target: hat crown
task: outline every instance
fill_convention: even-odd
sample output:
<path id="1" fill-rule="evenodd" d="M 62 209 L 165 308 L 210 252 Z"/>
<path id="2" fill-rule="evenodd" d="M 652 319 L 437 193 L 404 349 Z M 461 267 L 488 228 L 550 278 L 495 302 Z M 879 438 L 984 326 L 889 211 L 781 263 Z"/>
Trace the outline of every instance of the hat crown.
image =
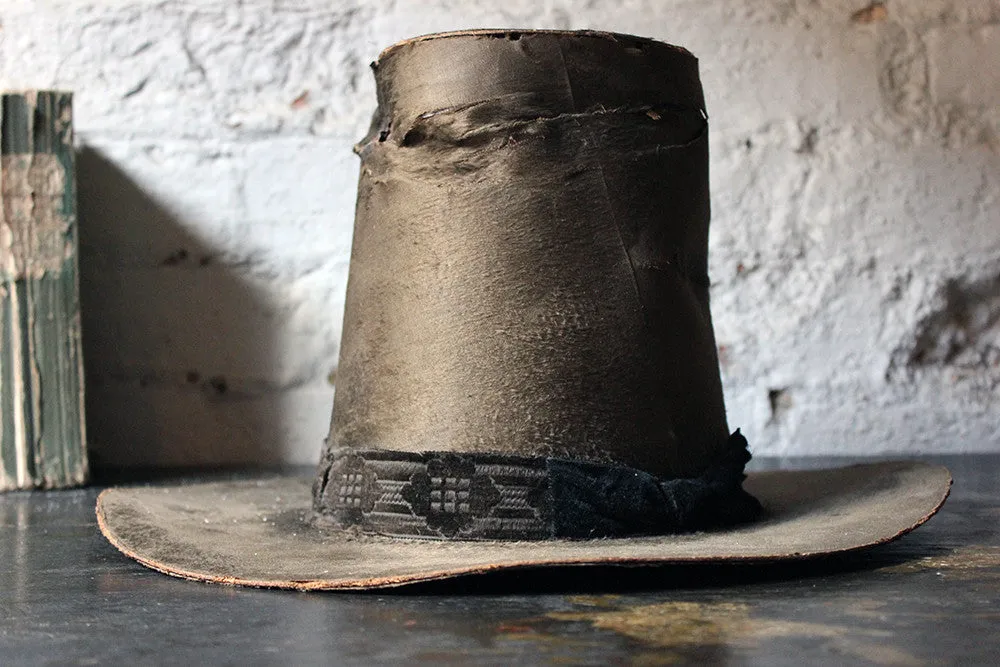
<path id="1" fill-rule="evenodd" d="M 336 395 L 327 456 L 355 449 L 479 453 L 615 462 L 667 477 L 698 475 L 717 457 L 728 436 L 708 300 L 707 239 L 709 217 L 706 122 L 696 60 L 684 50 L 637 38 L 599 33 L 477 31 L 412 40 L 387 49 L 374 68 L 380 97 L 371 132 L 357 147 L 362 163 Z"/>

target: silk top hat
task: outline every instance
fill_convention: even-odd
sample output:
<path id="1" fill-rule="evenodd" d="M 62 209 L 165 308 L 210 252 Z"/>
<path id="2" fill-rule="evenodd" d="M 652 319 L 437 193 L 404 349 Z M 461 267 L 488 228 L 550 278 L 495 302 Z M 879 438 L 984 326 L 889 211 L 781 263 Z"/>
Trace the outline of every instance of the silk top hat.
<path id="1" fill-rule="evenodd" d="M 567 565 L 774 561 L 856 550 L 896 538 L 926 521 L 944 501 L 952 481 L 946 469 L 915 462 L 875 463 L 821 471 L 780 471 L 743 475 L 749 456 L 746 439 L 727 425 L 709 304 L 707 245 L 709 217 L 707 122 L 696 58 L 681 48 L 630 36 L 595 32 L 471 31 L 422 37 L 393 45 L 374 64 L 379 103 L 369 134 L 357 145 L 361 174 L 332 426 L 315 480 L 291 477 L 107 490 L 98 500 L 101 531 L 124 553 L 162 572 L 200 580 L 301 589 L 374 588 L 507 568 Z"/>

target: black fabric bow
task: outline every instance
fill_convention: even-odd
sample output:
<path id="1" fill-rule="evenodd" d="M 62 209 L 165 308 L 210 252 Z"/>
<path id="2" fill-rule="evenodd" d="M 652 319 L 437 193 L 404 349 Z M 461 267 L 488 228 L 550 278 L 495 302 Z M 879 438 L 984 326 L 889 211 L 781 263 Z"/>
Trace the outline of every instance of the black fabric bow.
<path id="1" fill-rule="evenodd" d="M 578 539 L 635 535 L 681 533 L 727 526 L 752 520 L 761 512 L 761 504 L 742 488 L 745 464 L 751 459 L 746 438 L 738 430 L 730 436 L 723 458 L 697 478 L 662 480 L 648 473 L 629 467 L 578 462 L 553 458 L 547 460 L 551 497 L 551 523 L 554 537 Z"/>

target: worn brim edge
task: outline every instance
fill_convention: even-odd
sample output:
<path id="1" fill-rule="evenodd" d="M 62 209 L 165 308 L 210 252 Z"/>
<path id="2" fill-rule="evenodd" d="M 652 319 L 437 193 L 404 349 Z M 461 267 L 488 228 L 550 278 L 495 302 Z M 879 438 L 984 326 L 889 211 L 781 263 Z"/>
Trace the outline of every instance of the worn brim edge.
<path id="1" fill-rule="evenodd" d="M 906 461 L 871 463 L 824 470 L 758 472 L 749 474 L 744 486 L 764 504 L 765 516 L 759 521 L 729 530 L 682 535 L 574 541 L 516 542 L 441 541 L 364 536 L 312 523 L 309 478 L 272 476 L 258 479 L 168 486 L 107 488 L 98 498 L 96 512 L 99 529 L 118 550 L 148 567 L 179 578 L 235 585 L 300 590 L 355 590 L 385 588 L 507 569 L 599 565 L 635 566 L 704 563 L 758 563 L 799 560 L 857 551 L 895 540 L 926 522 L 947 499 L 953 479 L 944 466 Z"/>

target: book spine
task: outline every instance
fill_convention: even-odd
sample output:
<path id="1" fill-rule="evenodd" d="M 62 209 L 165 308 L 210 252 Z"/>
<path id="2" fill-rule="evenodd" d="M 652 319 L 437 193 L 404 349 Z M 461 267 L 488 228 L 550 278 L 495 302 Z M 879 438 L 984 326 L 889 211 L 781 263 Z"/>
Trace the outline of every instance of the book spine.
<path id="1" fill-rule="evenodd" d="M 36 91 L 0 94 L 0 304 L 0 490 L 65 487 L 86 483 L 88 475 L 84 414 L 77 255 L 78 251 L 71 94 L 62 92 Z"/>

